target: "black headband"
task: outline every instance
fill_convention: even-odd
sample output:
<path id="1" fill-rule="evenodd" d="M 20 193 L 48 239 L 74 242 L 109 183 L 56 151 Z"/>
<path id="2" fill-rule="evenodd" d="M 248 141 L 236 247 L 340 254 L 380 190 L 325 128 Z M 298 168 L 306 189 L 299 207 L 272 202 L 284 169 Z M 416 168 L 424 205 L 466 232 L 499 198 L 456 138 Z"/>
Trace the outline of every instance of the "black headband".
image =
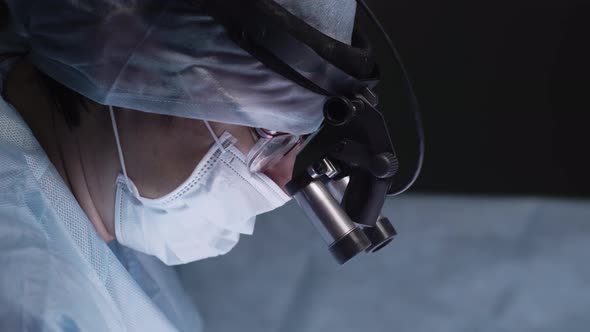
<path id="1" fill-rule="evenodd" d="M 291 13 L 273 0 L 201 0 L 196 2 L 205 13 L 224 26 L 231 39 L 271 69 L 309 90 L 325 95 L 348 95 L 368 86 L 373 86 L 377 83 L 378 71 L 370 45 L 365 37 L 355 28 L 353 35 L 353 44 L 348 45 L 326 35 Z M 302 62 L 308 67 L 322 69 L 322 75 L 315 75 L 301 67 Z"/>

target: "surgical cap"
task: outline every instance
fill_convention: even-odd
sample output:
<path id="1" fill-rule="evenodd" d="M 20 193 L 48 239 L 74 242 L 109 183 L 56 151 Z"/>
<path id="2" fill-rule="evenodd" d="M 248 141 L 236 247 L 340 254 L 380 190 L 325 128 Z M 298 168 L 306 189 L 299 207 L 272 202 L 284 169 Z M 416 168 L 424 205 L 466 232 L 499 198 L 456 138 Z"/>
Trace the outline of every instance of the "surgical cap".
<path id="1" fill-rule="evenodd" d="M 224 29 L 211 18 L 203 15 L 188 1 L 136 0 L 72 0 L 50 1 L 6 0 L 11 10 L 17 33 L 27 40 L 31 61 L 42 71 L 67 87 L 101 104 L 155 113 L 263 128 L 297 134 L 311 133 L 318 128 L 323 118 L 322 109 L 325 97 L 306 90 L 269 69 L 231 41 L 227 36 Z M 355 0 L 275 0 L 292 13 L 331 37 L 349 43 L 352 33 L 356 4 Z"/>

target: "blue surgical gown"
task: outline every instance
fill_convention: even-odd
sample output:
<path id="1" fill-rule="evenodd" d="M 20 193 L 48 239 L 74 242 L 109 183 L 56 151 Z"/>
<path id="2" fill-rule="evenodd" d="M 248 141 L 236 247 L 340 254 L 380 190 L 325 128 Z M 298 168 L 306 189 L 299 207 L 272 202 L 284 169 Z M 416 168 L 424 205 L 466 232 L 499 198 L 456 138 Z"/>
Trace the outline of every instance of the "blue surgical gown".
<path id="1" fill-rule="evenodd" d="M 200 316 L 180 285 L 174 270 L 164 265 L 153 257 L 144 255 L 116 243 L 106 244 L 97 234 L 88 218 L 77 202 L 17 111 L 0 97 L 0 331 L 201 331 L 202 327 Z M 11 60 L 0 62 L 0 92 L 6 74 Z"/>

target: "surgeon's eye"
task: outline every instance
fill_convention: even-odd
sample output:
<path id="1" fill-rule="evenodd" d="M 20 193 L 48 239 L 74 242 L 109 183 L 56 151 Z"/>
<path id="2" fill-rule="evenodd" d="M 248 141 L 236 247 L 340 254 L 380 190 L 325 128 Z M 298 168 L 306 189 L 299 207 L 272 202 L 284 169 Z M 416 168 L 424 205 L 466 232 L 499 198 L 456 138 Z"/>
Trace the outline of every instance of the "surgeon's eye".
<path id="1" fill-rule="evenodd" d="M 256 142 L 254 146 L 250 151 L 247 157 L 247 163 L 251 172 L 264 172 L 277 164 L 297 146 L 302 141 L 300 136 L 257 128 L 253 130 L 256 134 Z"/>

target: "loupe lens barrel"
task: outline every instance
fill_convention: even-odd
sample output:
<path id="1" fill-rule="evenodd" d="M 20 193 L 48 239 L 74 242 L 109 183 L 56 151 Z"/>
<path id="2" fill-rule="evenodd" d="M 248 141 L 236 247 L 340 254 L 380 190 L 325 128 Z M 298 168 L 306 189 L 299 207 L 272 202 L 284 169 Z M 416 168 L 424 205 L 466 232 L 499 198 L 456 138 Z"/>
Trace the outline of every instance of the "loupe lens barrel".
<path id="1" fill-rule="evenodd" d="M 366 249 L 366 252 L 374 253 L 380 250 L 389 244 L 393 239 L 397 233 L 394 227 L 387 217 L 380 216 L 375 226 L 373 227 L 364 227 L 363 230 L 366 235 L 372 244 L 369 248 Z"/>
<path id="2" fill-rule="evenodd" d="M 370 242 L 372 243 L 370 247 L 366 249 L 366 252 L 371 253 L 376 252 L 383 248 L 391 242 L 397 233 L 394 227 L 387 217 L 380 215 L 374 227 L 363 227 L 363 230 Z M 332 181 L 327 185 L 330 192 L 339 203 L 342 199 L 349 182 L 349 177 L 345 177 L 338 180 Z"/>
<path id="3" fill-rule="evenodd" d="M 329 246 L 332 253 L 341 265 L 358 254 L 363 252 L 372 245 L 371 243 L 361 228 L 352 221 L 341 207 L 339 203 L 321 181 L 313 181 L 294 195 L 295 199 Z"/>
<path id="4" fill-rule="evenodd" d="M 334 180 L 330 181 L 327 185 L 327 187 L 329 191 L 338 202 L 341 202 L 347 187 L 350 181 L 350 177 L 345 177 L 338 180 Z"/>

